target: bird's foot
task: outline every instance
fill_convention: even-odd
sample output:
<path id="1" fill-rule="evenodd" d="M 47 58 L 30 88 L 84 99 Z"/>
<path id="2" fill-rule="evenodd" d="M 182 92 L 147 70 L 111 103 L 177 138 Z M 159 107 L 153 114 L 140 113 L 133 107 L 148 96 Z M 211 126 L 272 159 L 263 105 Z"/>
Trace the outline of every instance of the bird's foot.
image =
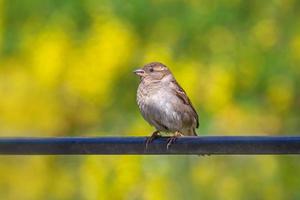
<path id="1" fill-rule="evenodd" d="M 157 139 L 158 138 L 162 136 L 159 134 L 159 131 L 154 131 L 156 132 L 153 132 L 151 136 L 146 139 L 145 145 L 146 151 L 148 148 L 149 144 L 153 142 L 153 140 Z"/>
<path id="2" fill-rule="evenodd" d="M 183 136 L 183 134 L 181 134 L 181 133 L 177 131 L 178 132 L 175 132 L 174 136 L 170 137 L 167 141 L 167 149 L 169 149 L 172 144 L 174 144 L 179 137 Z"/>

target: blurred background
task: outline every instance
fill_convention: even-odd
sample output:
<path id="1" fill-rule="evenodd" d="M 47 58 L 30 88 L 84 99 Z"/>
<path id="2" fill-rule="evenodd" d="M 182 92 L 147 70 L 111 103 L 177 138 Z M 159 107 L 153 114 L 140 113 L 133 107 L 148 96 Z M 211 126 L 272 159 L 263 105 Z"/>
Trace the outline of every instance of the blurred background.
<path id="1" fill-rule="evenodd" d="M 153 130 L 142 118 L 136 105 L 135 96 L 139 80 L 132 72 L 136 68 L 152 61 L 159 61 L 169 66 L 190 97 L 200 116 L 199 135 L 292 135 L 300 132 L 300 2 L 295 0 L 248 1 L 236 0 L 137 1 L 103 0 L 42 0 L 21 1 L 13 0 L 0 0 L 0 136 L 133 136 L 150 135 Z M 92 199 L 223 199 L 300 199 L 300 170 L 300 159 L 294 156 L 212 156 L 208 157 L 186 156 L 0 156 L 0 199 L 15 200 L 64 199 L 69 200 Z"/>

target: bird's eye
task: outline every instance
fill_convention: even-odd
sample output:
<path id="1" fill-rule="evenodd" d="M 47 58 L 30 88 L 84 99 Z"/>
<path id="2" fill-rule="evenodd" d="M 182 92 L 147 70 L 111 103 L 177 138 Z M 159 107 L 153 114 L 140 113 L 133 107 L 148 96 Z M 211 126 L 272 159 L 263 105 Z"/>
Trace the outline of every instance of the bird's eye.
<path id="1" fill-rule="evenodd" d="M 155 70 L 152 68 L 150 68 L 149 71 L 152 72 Z"/>

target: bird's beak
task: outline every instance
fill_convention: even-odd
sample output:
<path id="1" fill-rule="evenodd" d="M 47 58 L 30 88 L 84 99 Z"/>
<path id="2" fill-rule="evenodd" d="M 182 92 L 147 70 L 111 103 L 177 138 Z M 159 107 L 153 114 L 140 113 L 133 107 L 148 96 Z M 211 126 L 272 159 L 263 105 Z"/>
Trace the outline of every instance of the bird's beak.
<path id="1" fill-rule="evenodd" d="M 139 76 L 143 77 L 145 75 L 145 71 L 142 69 L 137 69 L 132 72 Z"/>

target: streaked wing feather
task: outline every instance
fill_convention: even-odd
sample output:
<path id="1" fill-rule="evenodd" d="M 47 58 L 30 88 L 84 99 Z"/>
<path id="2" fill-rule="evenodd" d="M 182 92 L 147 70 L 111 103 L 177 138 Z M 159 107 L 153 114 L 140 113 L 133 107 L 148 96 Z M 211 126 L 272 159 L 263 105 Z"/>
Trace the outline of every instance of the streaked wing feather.
<path id="1" fill-rule="evenodd" d="M 176 80 L 174 80 L 171 82 L 172 86 L 171 86 L 175 92 L 176 96 L 180 99 L 181 99 L 183 103 L 190 106 L 193 111 L 193 115 L 196 120 L 197 124 L 196 123 L 196 128 L 200 127 L 199 126 L 199 117 L 197 113 L 190 100 L 186 94 L 186 93 L 182 87 L 180 86 Z"/>

